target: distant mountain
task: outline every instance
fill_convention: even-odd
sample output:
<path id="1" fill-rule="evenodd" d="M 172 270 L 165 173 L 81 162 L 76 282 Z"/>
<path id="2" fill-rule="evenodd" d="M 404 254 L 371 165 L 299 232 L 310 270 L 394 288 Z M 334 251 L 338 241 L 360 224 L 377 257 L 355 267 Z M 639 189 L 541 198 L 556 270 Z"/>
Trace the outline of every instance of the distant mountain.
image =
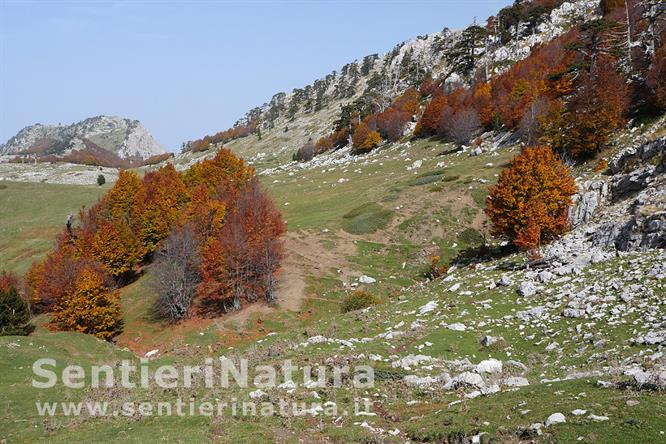
<path id="1" fill-rule="evenodd" d="M 139 121 L 113 116 L 97 116 L 69 125 L 50 125 L 36 124 L 24 128 L 0 147 L 0 154 L 15 155 L 38 160 L 58 160 L 110 166 L 122 166 L 127 163 L 140 162 L 146 159 L 164 154 L 165 150 Z"/>

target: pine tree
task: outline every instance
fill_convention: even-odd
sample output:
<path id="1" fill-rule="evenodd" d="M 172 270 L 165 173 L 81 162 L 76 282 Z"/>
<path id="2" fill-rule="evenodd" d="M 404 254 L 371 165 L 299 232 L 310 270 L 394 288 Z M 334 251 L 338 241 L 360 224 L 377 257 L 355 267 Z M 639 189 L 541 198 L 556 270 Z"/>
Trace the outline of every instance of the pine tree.
<path id="1" fill-rule="evenodd" d="M 445 56 L 450 71 L 458 73 L 467 78 L 471 77 L 475 68 L 477 60 L 483 55 L 487 33 L 486 29 L 477 25 L 472 25 L 463 31 L 451 50 Z"/>
<path id="2" fill-rule="evenodd" d="M 34 325 L 30 323 L 30 313 L 28 305 L 20 296 L 17 290 L 13 287 L 0 289 L 0 336 L 20 335 L 23 336 L 29 335 L 35 329 Z"/>

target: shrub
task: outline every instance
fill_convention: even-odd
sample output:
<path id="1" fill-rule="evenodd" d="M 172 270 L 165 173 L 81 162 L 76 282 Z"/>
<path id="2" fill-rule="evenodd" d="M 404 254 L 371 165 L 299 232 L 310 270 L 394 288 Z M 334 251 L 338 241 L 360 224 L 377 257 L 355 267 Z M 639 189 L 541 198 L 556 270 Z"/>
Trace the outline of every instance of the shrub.
<path id="1" fill-rule="evenodd" d="M 97 178 L 97 183 L 100 187 L 106 183 L 106 180 L 104 175 L 103 174 L 99 174 Z"/>
<path id="2" fill-rule="evenodd" d="M 355 291 L 346 295 L 343 300 L 341 307 L 341 312 L 346 313 L 352 311 L 358 310 L 369 307 L 375 305 L 379 302 L 375 296 L 370 293 L 363 290 L 355 290 Z"/>
<path id="3" fill-rule="evenodd" d="M 293 160 L 301 162 L 307 162 L 313 159 L 315 155 L 315 148 L 314 144 L 309 140 L 306 144 L 299 148 L 297 152 L 293 156 Z M 325 147 L 322 147 L 322 150 L 326 151 Z"/>
<path id="4" fill-rule="evenodd" d="M 408 183 L 411 186 L 419 186 L 441 181 L 443 176 L 440 174 L 433 174 L 412 178 Z"/>
<path id="5" fill-rule="evenodd" d="M 572 203 L 571 196 L 577 192 L 577 187 L 567 168 L 557 158 L 549 147 L 528 147 L 512 160 L 509 167 L 502 171 L 497 184 L 490 188 L 485 211 L 493 225 L 492 235 L 507 237 L 514 245 L 524 250 L 535 250 L 541 243 L 549 241 L 559 236 L 568 230 L 568 209 Z"/>
<path id="6" fill-rule="evenodd" d="M 13 278 L 3 279 L 8 276 L 12 276 L 3 272 L 0 276 L 0 336 L 19 335 L 25 336 L 30 334 L 36 328 L 30 322 L 30 311 L 28 305 L 21 297 L 18 291 Z"/>
<path id="7" fill-rule="evenodd" d="M 444 275 L 449 269 L 449 265 L 442 263 L 441 256 L 435 255 L 430 257 L 428 270 L 425 273 L 425 277 L 432 280 L 436 279 Z"/>
<path id="8" fill-rule="evenodd" d="M 378 146 L 381 141 L 381 137 L 379 133 L 370 129 L 366 123 L 362 122 L 356 126 L 352 139 L 353 146 L 357 152 L 367 152 Z"/>
<path id="9" fill-rule="evenodd" d="M 445 173 L 445 169 L 438 169 L 422 173 L 413 178 L 409 180 L 408 185 L 411 186 L 415 186 L 427 184 L 439 181 L 443 179 Z"/>

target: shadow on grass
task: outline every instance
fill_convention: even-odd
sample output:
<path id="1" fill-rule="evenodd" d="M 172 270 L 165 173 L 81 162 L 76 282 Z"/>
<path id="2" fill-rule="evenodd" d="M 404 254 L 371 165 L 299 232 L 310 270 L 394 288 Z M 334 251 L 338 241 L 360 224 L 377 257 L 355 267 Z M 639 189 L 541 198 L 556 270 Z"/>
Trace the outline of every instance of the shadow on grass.
<path id="1" fill-rule="evenodd" d="M 473 246 L 460 251 L 457 256 L 452 259 L 451 264 L 458 266 L 467 266 L 492 260 L 496 260 L 505 258 L 518 251 L 516 247 L 510 244 L 502 246 L 490 246 L 482 244 L 483 245 Z M 513 267 L 516 265 L 514 264 L 506 262 L 499 265 L 499 268 L 508 267 Z"/>

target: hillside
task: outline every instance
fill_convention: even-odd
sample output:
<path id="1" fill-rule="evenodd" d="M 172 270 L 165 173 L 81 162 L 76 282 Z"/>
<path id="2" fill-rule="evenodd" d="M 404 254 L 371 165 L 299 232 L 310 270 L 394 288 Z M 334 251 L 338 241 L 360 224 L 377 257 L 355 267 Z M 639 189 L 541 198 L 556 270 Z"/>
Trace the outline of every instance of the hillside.
<path id="1" fill-rule="evenodd" d="M 25 127 L 0 147 L 0 155 L 17 156 L 15 160 L 23 158 L 27 161 L 69 161 L 75 163 L 109 166 L 127 166 L 130 162 L 143 160 L 166 153 L 164 148 L 158 144 L 143 125 L 137 120 L 117 117 L 97 116 L 69 125 L 49 125 L 37 124 Z"/>
<path id="2" fill-rule="evenodd" d="M 237 190 L 224 183 L 244 165 L 221 148 L 228 148 L 256 169 L 258 179 L 281 213 L 287 228 L 274 299 L 257 298 L 223 314 L 194 311 L 173 324 L 155 313 L 159 263 L 150 252 L 130 276 L 117 278 L 122 329 L 110 342 L 72 331 L 52 332 L 49 312 L 34 317 L 36 331 L 28 336 L 0 336 L 0 399 L 0 441 L 15 442 L 435 443 L 657 443 L 666 441 L 666 105 L 654 98 L 666 92 L 665 49 L 650 62 L 636 30 L 635 68 L 620 55 L 595 68 L 577 42 L 588 42 L 587 24 L 603 28 L 611 13 L 590 0 L 516 2 L 482 27 L 492 29 L 472 50 L 472 63 L 465 66 L 454 56 L 470 31 L 444 31 L 400 44 L 388 54 L 367 57 L 290 94 L 276 94 L 270 102 L 247 113 L 234 128 L 184 144 L 184 151 L 173 158 L 119 173 L 116 169 L 66 163 L 0 164 L 0 269 L 22 273 L 52 250 L 56 234 L 64 232 L 67 216 L 91 207 L 116 187 L 122 222 L 147 208 L 166 219 L 146 196 L 167 194 L 161 205 L 176 205 L 169 192 L 188 190 L 194 203 L 206 200 L 207 187 L 223 195 L 226 223 L 236 214 L 231 202 Z M 510 235 L 492 236 L 488 196 L 528 145 L 541 144 L 570 174 L 575 192 L 563 215 L 568 230 L 522 250 Z M 107 364 L 116 372 L 125 361 L 145 369 L 152 382 L 161 366 L 174 366 L 182 376 L 193 366 L 192 382 L 171 387 L 93 387 L 86 372 L 84 388 L 34 388 L 32 363 L 40 357 L 56 358 L 58 375 L 69 365 Z M 209 384 L 205 374 L 206 360 L 251 368 L 249 386 Z M 225 403 L 216 414 L 158 414 L 156 405 L 182 402 L 196 406 Z M 349 131 L 340 145 L 320 150 L 308 159 L 292 160 L 296 151 L 342 129 Z M 82 415 L 38 415 L 34 402 L 82 402 Z M 375 383 L 368 387 L 352 386 L 353 372 L 342 375 L 342 386 L 336 386 L 335 368 L 372 367 Z M 74 216 L 74 239 L 107 223 L 105 211 Z M 388 108 L 403 112 L 399 134 L 391 139 L 378 123 Z M 456 138 L 448 123 L 458 114 L 478 121 L 465 137 Z M 277 386 L 260 386 L 253 378 L 257 365 L 277 369 Z M 202 207 L 212 233 L 220 206 L 183 207 L 187 218 Z M 284 401 L 290 406 L 271 415 L 245 414 L 243 403 L 278 408 Z M 369 149 L 353 139 L 363 124 L 381 139 Z M 152 411 L 124 414 L 124 403 L 153 405 Z M 205 259 L 234 255 L 234 243 L 228 243 Z M 517 179 L 519 194 L 543 164 Z M 129 199 L 128 188 L 155 185 Z M 89 403 L 106 402 L 107 413 L 91 410 Z M 604 119 L 620 101 L 623 106 L 616 119 Z M 299 369 L 288 376 L 281 371 L 286 361 Z M 404 95 L 411 95 L 411 107 L 399 108 Z M 100 171 L 107 179 L 102 187 L 93 184 Z M 579 155 L 589 138 L 597 145 Z M 118 250 L 126 245 L 102 238 Z M 155 222 L 148 234 L 164 227 Z M 165 170 L 172 182 L 158 178 Z M 303 373 L 312 366 L 312 380 Z M 214 165 L 203 160 L 223 158 Z"/>
<path id="3" fill-rule="evenodd" d="M 417 87 L 427 78 L 439 79 L 448 84 L 466 81 L 474 69 L 482 69 L 487 76 L 494 76 L 503 72 L 514 63 L 528 56 L 531 49 L 564 33 L 579 24 L 598 16 L 598 1 L 593 0 L 545 1 L 546 7 L 522 11 L 507 6 L 499 15 L 507 18 L 504 26 L 493 25 L 494 33 L 475 48 L 474 68 L 464 71 L 449 62 L 459 43 L 465 39 L 464 30 L 452 30 L 445 28 L 440 32 L 421 36 L 398 44 L 386 54 L 373 54 L 347 64 L 328 75 L 290 93 L 278 92 L 270 101 L 249 111 L 234 125 L 243 129 L 251 125 L 251 135 L 225 141 L 224 145 L 248 158 L 257 155 L 264 161 L 275 157 L 281 161 L 289 160 L 296 151 L 310 139 L 315 140 L 329 132 L 340 115 L 342 107 L 352 104 L 384 107 L 410 87 Z M 190 150 L 193 141 L 183 143 L 183 151 Z M 508 17 L 517 17 L 518 23 L 510 26 Z M 257 138 L 257 127 L 262 136 Z"/>
<path id="4" fill-rule="evenodd" d="M 325 419 L 289 415 L 252 421 L 232 416 L 208 420 L 200 417 L 119 419 L 43 419 L 35 416 L 22 383 L 30 366 L 28 351 L 35 346 L 53 348 L 54 334 L 42 330 L 30 338 L 8 338 L 0 340 L 4 379 L 27 398 L 3 417 L 3 435 L 10 439 L 61 442 L 84 438 L 113 440 L 116 433 L 131 427 L 133 438 L 193 439 L 233 442 L 257 441 L 296 442 L 298 437 L 311 442 L 389 442 L 454 440 L 487 434 L 487 438 L 571 442 L 580 437 L 593 442 L 657 442 L 666 425 L 663 395 L 653 389 L 663 357 L 660 352 L 664 291 L 663 250 L 614 253 L 602 244 L 594 255 L 579 243 L 598 225 L 622 212 L 618 208 L 657 191 L 663 195 L 663 172 L 642 195 L 618 200 L 607 194 L 589 220 L 551 249 L 558 262 L 538 271 L 524 270 L 522 256 L 514 254 L 452 269 L 443 279 L 428 283 L 421 277 L 428 254 L 438 251 L 452 259 L 480 240 L 479 199 L 501 166 L 517 152 L 513 145 L 475 157 L 457 154 L 439 155 L 448 148 L 434 141 L 386 148 L 366 158 L 357 157 L 299 172 L 281 171 L 263 176 L 289 223 L 288 258 L 281 280 L 289 285 L 278 293 L 278 307 L 262 306 L 215 320 L 193 320 L 171 329 L 150 318 L 151 292 L 145 277 L 122 292 L 126 326 L 118 342 L 141 355 L 158 349 L 150 368 L 169 362 L 198 363 L 204 356 L 253 357 L 253 362 L 271 364 L 289 358 L 295 362 L 368 363 L 376 367 L 379 380 L 373 390 L 352 396 L 344 390 L 299 388 L 266 390 L 265 400 L 284 398 L 315 402 L 332 401 L 347 410 L 356 397 L 372 399 L 374 415 Z M 361 285 L 384 302 L 364 311 L 340 314 L 340 302 L 349 289 Z M 347 215 L 374 201 L 391 215 L 374 230 L 356 226 Z M 631 171 L 607 177 L 582 168 L 579 172 L 581 183 L 620 183 Z M 166 399 L 160 390 L 137 393 L 127 391 L 102 394 L 102 399 Z M 67 391 L 69 399 L 98 399 L 98 389 Z M 557 411 L 566 415 L 566 423 L 544 428 L 543 422 Z M 648 141 L 666 130 L 663 123 L 640 130 Z M 93 343 L 78 346 L 93 357 L 108 362 Z M 252 388 L 232 390 L 233 396 L 248 401 Z M 196 389 L 197 399 L 212 399 L 222 394 Z M 627 141 L 644 137 L 628 132 L 618 143 L 618 153 Z M 69 342 L 86 339 L 75 333 L 58 333 Z M 530 282 L 537 292 L 524 296 L 517 291 Z M 301 291 L 293 285 L 295 274 L 307 284 Z M 371 284 L 358 284 L 362 274 L 377 280 Z M 640 286 L 640 293 L 625 291 Z"/>

